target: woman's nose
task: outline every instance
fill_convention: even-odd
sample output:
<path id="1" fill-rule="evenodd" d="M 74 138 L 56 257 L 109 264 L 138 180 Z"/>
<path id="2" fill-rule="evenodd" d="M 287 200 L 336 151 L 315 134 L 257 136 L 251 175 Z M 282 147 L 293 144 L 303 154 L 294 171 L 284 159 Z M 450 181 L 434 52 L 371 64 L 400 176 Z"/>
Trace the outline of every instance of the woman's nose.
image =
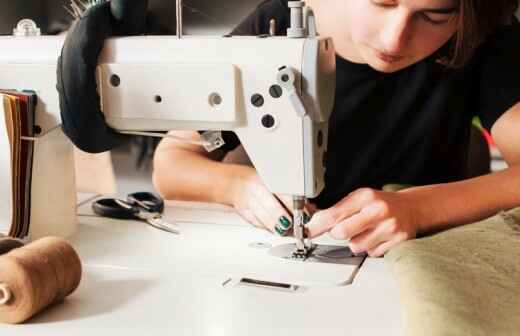
<path id="1" fill-rule="evenodd" d="M 380 50 L 391 55 L 402 56 L 404 50 L 409 40 L 409 35 L 410 15 L 403 11 L 397 10 L 389 15 L 381 32 L 381 43 L 384 50 Z"/>

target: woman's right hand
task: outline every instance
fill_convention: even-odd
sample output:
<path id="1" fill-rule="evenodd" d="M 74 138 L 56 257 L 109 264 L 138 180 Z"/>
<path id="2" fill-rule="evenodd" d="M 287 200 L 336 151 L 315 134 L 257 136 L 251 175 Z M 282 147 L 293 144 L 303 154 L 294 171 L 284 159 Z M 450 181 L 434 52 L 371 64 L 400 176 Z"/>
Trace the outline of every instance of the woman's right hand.
<path id="1" fill-rule="evenodd" d="M 246 220 L 255 226 L 260 228 L 264 228 L 279 236 L 285 236 L 291 233 L 293 225 L 292 218 L 292 197 L 284 195 L 275 195 L 270 192 L 262 181 L 254 168 L 249 167 L 241 174 L 237 174 L 232 183 L 231 190 L 231 197 L 230 201 L 238 213 Z"/>

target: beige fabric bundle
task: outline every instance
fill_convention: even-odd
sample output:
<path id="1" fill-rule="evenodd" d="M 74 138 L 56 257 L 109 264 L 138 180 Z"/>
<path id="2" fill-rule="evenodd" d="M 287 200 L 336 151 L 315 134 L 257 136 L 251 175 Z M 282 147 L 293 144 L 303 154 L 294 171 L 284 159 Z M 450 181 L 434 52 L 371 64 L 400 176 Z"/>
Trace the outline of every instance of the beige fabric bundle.
<path id="1" fill-rule="evenodd" d="M 399 285 L 403 325 L 406 335 L 520 335 L 520 208 L 508 212 L 504 212 L 483 221 L 449 230 L 426 238 L 405 242 L 388 253 L 385 258 L 392 268 L 393 273 Z"/>

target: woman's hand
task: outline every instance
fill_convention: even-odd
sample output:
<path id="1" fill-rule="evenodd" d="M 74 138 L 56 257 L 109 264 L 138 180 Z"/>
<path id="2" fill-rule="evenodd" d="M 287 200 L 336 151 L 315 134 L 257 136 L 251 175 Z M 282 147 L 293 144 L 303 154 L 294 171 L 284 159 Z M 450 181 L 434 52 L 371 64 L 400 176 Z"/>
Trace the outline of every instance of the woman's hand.
<path id="1" fill-rule="evenodd" d="M 393 247 L 403 241 L 415 238 L 422 218 L 420 206 L 420 201 L 405 192 L 385 192 L 364 188 L 353 192 L 329 209 L 317 212 L 308 224 L 309 233 L 310 237 L 315 237 L 328 232 L 332 238 L 343 240 L 349 240 L 349 246 L 354 253 L 361 253 L 366 252 L 373 257 L 378 257 L 383 255 Z"/>
<path id="2" fill-rule="evenodd" d="M 275 195 L 270 192 L 261 180 L 254 168 L 250 168 L 246 173 L 241 174 L 234 180 L 230 189 L 231 195 L 231 203 L 239 214 L 246 220 L 255 226 L 260 228 L 264 228 L 278 235 L 283 236 L 288 235 L 292 230 L 293 225 L 292 218 L 292 198 L 284 195 Z"/>

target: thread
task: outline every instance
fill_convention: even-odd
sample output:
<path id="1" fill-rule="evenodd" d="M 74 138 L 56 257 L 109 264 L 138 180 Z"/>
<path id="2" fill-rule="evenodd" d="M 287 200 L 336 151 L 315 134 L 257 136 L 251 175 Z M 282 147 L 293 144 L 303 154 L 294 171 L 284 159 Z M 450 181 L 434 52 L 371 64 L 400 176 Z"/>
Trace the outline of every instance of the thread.
<path id="1" fill-rule="evenodd" d="M 19 248 L 14 249 L 8 253 L 0 256 L 0 322 L 16 324 L 24 322 L 54 303 L 60 302 L 73 292 L 79 286 L 82 271 L 80 259 L 72 247 L 63 238 L 46 237 Z"/>
<path id="2" fill-rule="evenodd" d="M 181 0 L 176 0 L 176 34 L 179 39 L 183 37 L 183 12 L 182 14 L 183 6 L 183 1 Z"/>

